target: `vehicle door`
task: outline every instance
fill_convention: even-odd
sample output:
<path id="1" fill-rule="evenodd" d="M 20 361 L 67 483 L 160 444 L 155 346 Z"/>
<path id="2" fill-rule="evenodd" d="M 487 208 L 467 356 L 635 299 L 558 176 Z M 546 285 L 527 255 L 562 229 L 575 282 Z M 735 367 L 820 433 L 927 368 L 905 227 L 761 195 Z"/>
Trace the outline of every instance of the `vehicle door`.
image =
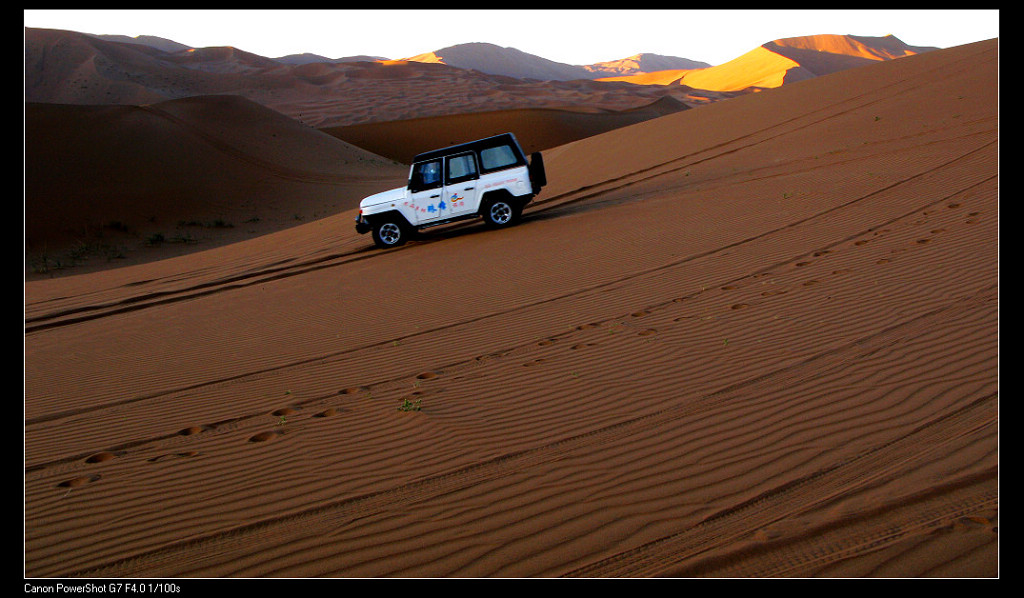
<path id="1" fill-rule="evenodd" d="M 458 216 L 476 211 L 478 207 L 478 187 L 479 171 L 474 152 L 467 152 L 446 157 L 445 162 L 445 183 L 442 206 L 450 216 Z"/>
<path id="2" fill-rule="evenodd" d="M 412 168 L 409 185 L 409 196 L 406 207 L 413 212 L 416 220 L 415 224 L 421 224 L 447 217 L 446 204 L 443 200 L 444 183 L 443 176 L 443 159 L 439 159 L 414 164 Z"/>

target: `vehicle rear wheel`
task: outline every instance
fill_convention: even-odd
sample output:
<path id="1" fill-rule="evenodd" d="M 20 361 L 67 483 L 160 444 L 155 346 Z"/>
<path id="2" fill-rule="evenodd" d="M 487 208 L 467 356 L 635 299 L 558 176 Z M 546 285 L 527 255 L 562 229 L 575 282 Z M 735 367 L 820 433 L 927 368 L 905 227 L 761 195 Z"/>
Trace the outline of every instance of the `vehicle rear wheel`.
<path id="1" fill-rule="evenodd" d="M 388 248 L 400 246 L 406 242 L 409 232 L 401 223 L 393 219 L 386 219 L 375 223 L 372 230 L 374 243 L 381 248 Z"/>

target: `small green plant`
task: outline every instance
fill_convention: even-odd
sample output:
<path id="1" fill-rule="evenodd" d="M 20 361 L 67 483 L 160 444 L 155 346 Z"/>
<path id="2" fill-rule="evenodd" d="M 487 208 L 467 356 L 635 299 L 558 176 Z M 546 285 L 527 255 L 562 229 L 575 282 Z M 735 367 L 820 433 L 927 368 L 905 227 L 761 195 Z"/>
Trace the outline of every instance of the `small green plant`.
<path id="1" fill-rule="evenodd" d="M 408 399 L 404 399 L 402 403 L 398 408 L 398 411 L 408 412 L 413 411 L 421 411 L 421 399 L 414 402 Z"/>

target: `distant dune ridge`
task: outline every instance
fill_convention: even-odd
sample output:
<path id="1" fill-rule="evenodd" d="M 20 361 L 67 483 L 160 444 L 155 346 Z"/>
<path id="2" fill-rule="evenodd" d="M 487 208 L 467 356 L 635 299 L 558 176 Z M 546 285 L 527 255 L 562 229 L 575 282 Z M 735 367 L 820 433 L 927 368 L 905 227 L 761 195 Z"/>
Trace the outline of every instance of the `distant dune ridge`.
<path id="1" fill-rule="evenodd" d="M 465 69 L 477 70 L 485 73 L 502 75 L 522 79 L 555 80 L 566 80 L 590 78 L 589 73 L 585 68 L 563 64 L 526 53 L 513 48 L 504 48 L 493 44 L 483 43 L 466 43 L 410 57 L 406 60 L 418 62 L 440 63 Z"/>
<path id="2" fill-rule="evenodd" d="M 610 81 L 629 81 L 641 84 L 684 85 L 701 89 L 724 92 L 777 87 L 781 85 L 869 64 L 874 61 L 889 60 L 934 50 L 937 48 L 909 46 L 894 36 L 878 37 L 861 37 L 846 35 L 813 35 L 772 41 L 726 63 L 714 67 L 699 69 L 672 69 L 633 75 L 601 78 Z"/>
<path id="3" fill-rule="evenodd" d="M 510 48 L 483 43 L 462 44 L 400 60 L 373 59 L 365 56 L 322 60 L 309 54 L 269 59 L 234 48 L 184 48 L 172 41 L 142 36 L 123 43 L 115 36 L 98 37 L 63 31 L 26 29 L 26 101 L 84 104 L 136 104 L 197 95 L 236 93 L 315 126 L 335 126 L 481 110 L 481 103 L 492 109 L 584 106 L 607 109 L 634 108 L 669 94 L 690 106 L 721 98 L 713 94 L 779 86 L 784 79 L 796 80 L 865 64 L 866 60 L 889 59 L 928 50 L 906 45 L 894 37 L 876 38 L 824 35 L 773 41 L 726 64 L 713 67 L 691 59 L 642 54 L 619 60 L 579 66 L 562 64 Z M 587 88 L 584 80 L 623 81 L 658 86 L 658 90 L 616 92 L 614 87 Z M 416 94 L 421 113 L 413 114 L 386 100 L 399 94 Z M 692 88 L 690 96 L 686 91 L 664 85 L 678 83 Z M 447 88 L 458 84 L 461 94 Z"/>
<path id="4" fill-rule="evenodd" d="M 642 53 L 622 59 L 592 64 L 583 67 L 588 71 L 595 74 L 617 75 L 621 76 L 644 73 L 654 73 L 659 71 L 708 68 L 712 66 L 708 63 L 684 58 L 647 53 Z"/>
<path id="5" fill-rule="evenodd" d="M 466 43 L 406 58 L 411 61 L 431 63 L 440 63 L 460 68 L 476 70 L 481 72 L 523 79 L 556 80 L 592 79 L 610 75 L 622 76 L 671 69 L 689 69 L 710 67 L 710 64 L 685 58 L 643 53 L 617 60 L 577 66 L 560 63 L 526 53 L 514 48 L 508 48 L 486 43 Z"/>

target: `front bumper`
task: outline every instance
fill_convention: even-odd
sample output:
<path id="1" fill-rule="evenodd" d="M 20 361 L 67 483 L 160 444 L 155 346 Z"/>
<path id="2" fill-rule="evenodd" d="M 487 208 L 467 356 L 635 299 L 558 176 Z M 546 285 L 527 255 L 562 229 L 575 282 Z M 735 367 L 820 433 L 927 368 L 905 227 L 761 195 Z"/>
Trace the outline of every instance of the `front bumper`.
<path id="1" fill-rule="evenodd" d="M 371 225 L 362 218 L 362 213 L 356 217 L 355 222 L 355 228 L 358 234 L 365 234 L 371 230 Z"/>

